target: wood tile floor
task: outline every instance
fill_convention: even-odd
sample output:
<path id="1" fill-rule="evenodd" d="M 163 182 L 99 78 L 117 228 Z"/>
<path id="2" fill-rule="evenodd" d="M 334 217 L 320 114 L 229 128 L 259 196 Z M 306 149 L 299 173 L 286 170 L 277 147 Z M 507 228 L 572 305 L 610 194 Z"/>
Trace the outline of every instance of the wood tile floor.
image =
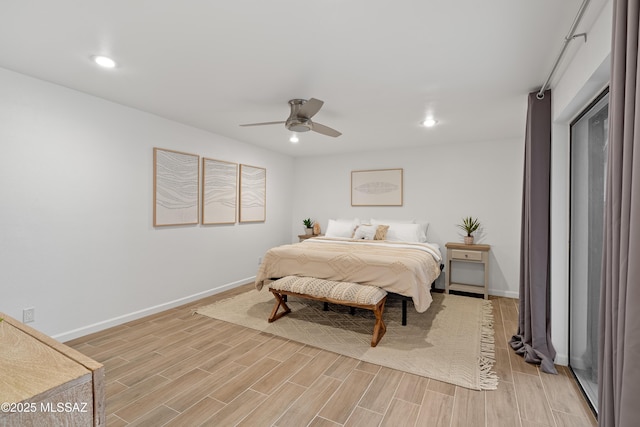
<path id="1" fill-rule="evenodd" d="M 509 350 L 507 339 L 517 328 L 517 300 L 493 297 L 496 339 L 496 370 L 501 380 L 496 391 L 475 391 L 359 361 L 218 320 L 192 314 L 195 308 L 249 290 L 252 285 L 245 286 L 71 341 L 67 344 L 104 364 L 106 368 L 107 426 L 293 426 L 335 427 L 340 426 L 522 426 L 596 426 L 596 421 L 567 369 L 559 366 L 559 375 L 546 375 Z"/>

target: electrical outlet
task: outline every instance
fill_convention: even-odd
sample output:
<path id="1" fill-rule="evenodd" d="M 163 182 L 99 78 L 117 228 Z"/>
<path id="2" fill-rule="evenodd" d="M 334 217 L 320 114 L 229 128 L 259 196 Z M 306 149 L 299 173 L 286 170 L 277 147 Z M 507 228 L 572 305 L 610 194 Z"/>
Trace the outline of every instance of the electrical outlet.
<path id="1" fill-rule="evenodd" d="M 262 261 L 262 257 L 258 257 L 258 265 L 261 265 Z"/>
<path id="2" fill-rule="evenodd" d="M 31 307 L 32 308 L 27 308 L 23 309 L 23 323 L 30 323 L 35 321 L 35 308 Z"/>

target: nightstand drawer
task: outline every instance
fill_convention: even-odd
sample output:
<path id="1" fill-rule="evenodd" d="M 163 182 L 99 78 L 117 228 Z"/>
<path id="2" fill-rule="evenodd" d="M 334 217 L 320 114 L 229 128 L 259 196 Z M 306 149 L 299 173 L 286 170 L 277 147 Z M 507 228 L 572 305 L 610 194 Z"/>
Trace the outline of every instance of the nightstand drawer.
<path id="1" fill-rule="evenodd" d="M 482 252 L 478 251 L 464 250 L 451 250 L 451 255 L 452 259 L 472 260 L 477 261 L 482 261 Z"/>

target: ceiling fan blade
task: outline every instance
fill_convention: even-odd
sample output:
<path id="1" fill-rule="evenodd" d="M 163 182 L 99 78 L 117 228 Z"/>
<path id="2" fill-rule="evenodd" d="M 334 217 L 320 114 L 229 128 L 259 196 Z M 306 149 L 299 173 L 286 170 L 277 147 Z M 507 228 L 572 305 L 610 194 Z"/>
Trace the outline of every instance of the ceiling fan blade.
<path id="1" fill-rule="evenodd" d="M 273 122 L 264 122 L 260 123 L 242 124 L 238 125 L 244 127 L 253 126 L 271 125 L 273 124 L 283 124 L 286 122 L 284 121 L 275 121 Z"/>
<path id="2" fill-rule="evenodd" d="M 337 137 L 341 135 L 341 132 L 338 131 L 324 125 L 314 122 L 312 126 L 312 130 L 318 133 L 329 136 L 333 137 Z"/>
<path id="3" fill-rule="evenodd" d="M 320 110 L 324 103 L 323 101 L 313 98 L 311 98 L 303 104 L 299 109 L 297 115 L 308 118 L 312 117 Z"/>

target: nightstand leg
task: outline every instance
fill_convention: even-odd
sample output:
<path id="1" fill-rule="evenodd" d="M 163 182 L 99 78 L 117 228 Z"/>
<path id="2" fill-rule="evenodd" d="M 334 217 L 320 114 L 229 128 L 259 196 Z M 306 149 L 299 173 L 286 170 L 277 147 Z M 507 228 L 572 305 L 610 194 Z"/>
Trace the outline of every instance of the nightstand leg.
<path id="1" fill-rule="evenodd" d="M 449 294 L 450 286 L 450 273 L 451 267 L 450 269 L 451 263 L 452 262 L 448 259 L 446 263 L 445 280 L 445 294 Z"/>
<path id="2" fill-rule="evenodd" d="M 484 257 L 484 300 L 488 299 L 488 292 L 489 272 L 489 265 L 488 252 Z"/>

